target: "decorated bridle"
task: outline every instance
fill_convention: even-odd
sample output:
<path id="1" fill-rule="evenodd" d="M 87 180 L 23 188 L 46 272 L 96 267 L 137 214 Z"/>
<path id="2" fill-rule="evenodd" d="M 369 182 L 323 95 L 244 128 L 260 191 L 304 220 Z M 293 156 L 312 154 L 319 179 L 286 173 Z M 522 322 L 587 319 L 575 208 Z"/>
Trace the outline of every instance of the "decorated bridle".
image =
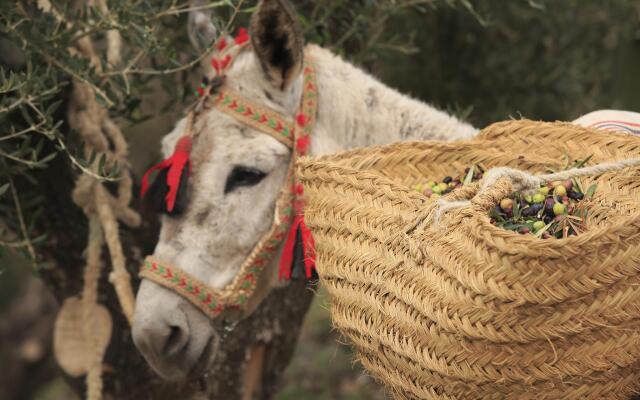
<path id="1" fill-rule="evenodd" d="M 246 49 L 249 43 L 249 35 L 245 29 L 240 29 L 232 43 L 223 38 L 215 45 L 218 51 L 211 62 L 216 74 L 215 79 L 205 79 L 197 89 L 198 101 L 188 113 L 186 131 L 178 141 L 172 156 L 148 170 L 143 177 L 141 196 L 160 196 L 164 213 L 175 214 L 180 211 L 180 204 L 191 169 L 190 155 L 194 136 L 194 121 L 207 104 L 212 106 L 242 123 L 271 136 L 291 149 L 292 154 L 285 183 L 277 199 L 274 220 L 270 229 L 259 241 L 241 267 L 234 280 L 222 290 L 216 290 L 175 266 L 151 256 L 147 257 L 140 271 L 140 277 L 154 282 L 175 292 L 188 300 L 210 317 L 214 318 L 224 311 L 241 309 L 255 291 L 258 278 L 265 267 L 275 259 L 279 247 L 284 242 L 283 250 L 279 262 L 279 279 L 290 279 L 298 234 L 302 239 L 305 273 L 309 280 L 313 275 L 315 254 L 313 238 L 303 219 L 302 186 L 295 180 L 294 167 L 296 160 L 307 153 L 310 143 L 310 136 L 315 126 L 317 111 L 317 90 L 314 65 L 309 57 L 305 57 L 303 71 L 303 90 L 300 107 L 294 120 L 266 107 L 254 103 L 224 86 L 225 73 L 239 53 Z M 148 184 L 150 176 L 155 171 L 159 171 L 153 185 Z"/>

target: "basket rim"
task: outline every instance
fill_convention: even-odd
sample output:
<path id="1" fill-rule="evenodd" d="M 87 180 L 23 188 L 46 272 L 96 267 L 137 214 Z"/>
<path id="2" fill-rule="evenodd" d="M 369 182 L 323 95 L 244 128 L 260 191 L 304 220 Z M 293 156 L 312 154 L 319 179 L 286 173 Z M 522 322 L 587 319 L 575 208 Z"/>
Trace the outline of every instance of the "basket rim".
<path id="1" fill-rule="evenodd" d="M 393 153 L 407 149 L 415 150 L 416 148 L 435 149 L 459 148 L 461 146 L 478 146 L 486 150 L 495 150 L 499 152 L 504 150 L 496 150 L 496 145 L 513 139 L 524 140 L 529 139 L 529 131 L 544 128 L 551 128 L 559 134 L 563 134 L 563 130 L 570 128 L 575 135 L 591 135 L 595 133 L 603 141 L 615 141 L 621 145 L 626 144 L 630 145 L 637 144 L 633 150 L 640 150 L 640 137 L 618 132 L 599 130 L 585 127 L 564 121 L 549 122 L 526 119 L 513 120 L 496 122 L 479 131 L 473 138 L 454 141 L 418 140 L 402 141 L 355 148 L 335 153 L 316 156 L 304 156 L 299 159 L 297 163 L 306 164 L 310 162 L 319 163 L 326 162 L 345 163 L 349 165 L 357 165 L 365 157 L 373 158 L 372 163 L 376 163 Z M 570 141 L 580 142 L 579 138 Z"/>

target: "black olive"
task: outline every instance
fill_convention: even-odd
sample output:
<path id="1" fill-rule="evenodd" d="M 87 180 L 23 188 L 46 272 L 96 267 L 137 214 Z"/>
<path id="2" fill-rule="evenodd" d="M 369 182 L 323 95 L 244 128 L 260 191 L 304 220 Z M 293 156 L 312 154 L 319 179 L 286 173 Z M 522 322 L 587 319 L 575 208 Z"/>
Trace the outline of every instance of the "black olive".
<path id="1" fill-rule="evenodd" d="M 443 183 L 449 184 L 450 183 L 454 180 L 453 179 L 451 176 L 448 176 L 443 179 Z"/>
<path id="2" fill-rule="evenodd" d="M 578 201 L 580 201 L 584 199 L 584 194 L 576 191 L 569 191 L 568 193 L 568 197 L 571 199 Z"/>
<path id="3" fill-rule="evenodd" d="M 528 207 L 523 209 L 522 214 L 526 217 L 531 217 L 537 215 L 539 211 L 541 211 L 543 207 L 543 205 L 538 203 L 539 204 L 534 204 Z"/>

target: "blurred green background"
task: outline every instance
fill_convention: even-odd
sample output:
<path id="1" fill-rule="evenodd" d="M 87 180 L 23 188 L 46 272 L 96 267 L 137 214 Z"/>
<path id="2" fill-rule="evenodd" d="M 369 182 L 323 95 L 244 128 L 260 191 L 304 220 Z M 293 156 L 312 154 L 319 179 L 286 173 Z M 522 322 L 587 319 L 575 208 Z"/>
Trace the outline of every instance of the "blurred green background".
<path id="1" fill-rule="evenodd" d="M 545 120 L 572 120 L 594 109 L 613 108 L 640 111 L 640 2 L 629 0 L 508 0 L 456 1 L 442 1 L 436 8 L 430 5 L 391 17 L 381 36 L 403 38 L 392 45 L 367 46 L 367 53 L 350 53 L 348 48 L 363 48 L 357 43 L 347 43 L 339 48 L 345 57 L 353 59 L 392 87 L 464 117 L 479 127 L 497 121 L 519 116 Z M 18 381 L 11 374 L 29 374 L 38 386 L 26 388 L 18 397 L 45 400 L 74 398 L 56 372 L 55 365 L 47 352 L 47 321 L 22 325 L 15 322 L 16 315 L 24 315 L 42 306 L 52 318 L 55 308 L 43 293 L 45 289 L 33 282 L 29 268 L 9 251 L 0 260 L 0 370 L 0 399 L 5 400 L 9 387 Z M 279 400 L 310 399 L 384 399 L 384 391 L 354 363 L 351 351 L 331 328 L 327 300 L 321 290 L 308 316 L 295 358 L 288 370 Z M 164 133 L 176 115 L 170 113 L 129 130 L 152 130 L 161 125 Z M 27 360 L 25 370 L 8 372 L 11 356 Z M 140 134 L 129 137 L 133 146 L 147 144 Z M 29 370 L 29 358 L 50 360 Z M 317 25 L 309 35 L 312 40 L 322 42 Z M 20 336 L 42 338 L 43 343 L 15 339 Z M 299 8 L 304 12 L 314 2 L 302 1 Z M 8 348 L 7 343 L 19 343 Z M 360 6 L 368 1 L 357 1 Z"/>

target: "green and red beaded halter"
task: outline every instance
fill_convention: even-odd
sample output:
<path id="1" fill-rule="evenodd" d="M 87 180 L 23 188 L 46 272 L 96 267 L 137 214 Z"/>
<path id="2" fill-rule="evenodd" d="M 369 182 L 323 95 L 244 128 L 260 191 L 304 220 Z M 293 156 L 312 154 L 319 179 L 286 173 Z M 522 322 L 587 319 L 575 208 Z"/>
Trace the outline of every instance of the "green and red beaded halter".
<path id="1" fill-rule="evenodd" d="M 222 290 L 212 288 L 175 266 L 151 256 L 145 260 L 139 275 L 171 290 L 188 300 L 212 319 L 224 311 L 241 309 L 256 289 L 257 281 L 265 267 L 275 260 L 281 244 L 283 249 L 279 262 L 280 279 L 290 279 L 297 236 L 299 231 L 302 242 L 306 278 L 312 278 L 314 271 L 315 255 L 313 239 L 309 230 L 304 223 L 303 213 L 302 187 L 296 180 L 294 172 L 295 163 L 300 156 L 306 155 L 310 144 L 310 137 L 315 127 L 317 112 L 317 91 L 315 67 L 310 57 L 305 57 L 303 69 L 303 89 L 300 107 L 294 120 L 273 110 L 254 103 L 223 86 L 215 86 L 215 79 L 206 81 L 211 83 L 198 88 L 199 105 L 209 102 L 212 106 L 244 124 L 271 136 L 291 149 L 292 153 L 285 184 L 278 197 L 272 225 L 268 232 L 261 238 L 241 267 L 234 280 Z M 186 180 L 191 170 L 191 163 L 188 156 L 192 146 L 193 120 L 197 114 L 192 110 L 189 114 L 185 135 L 179 140 L 173 155 L 148 171 L 143 181 L 143 193 L 152 191 L 147 183 L 150 173 L 159 169 L 158 179 L 166 179 L 165 204 L 167 213 L 173 213 L 179 205 L 179 187 L 186 187 Z M 216 45 L 219 52 L 212 60 L 212 65 L 218 77 L 223 77 L 226 69 L 230 67 L 234 58 L 230 52 L 243 50 L 248 42 L 248 34 L 242 29 L 231 45 L 225 38 Z"/>

